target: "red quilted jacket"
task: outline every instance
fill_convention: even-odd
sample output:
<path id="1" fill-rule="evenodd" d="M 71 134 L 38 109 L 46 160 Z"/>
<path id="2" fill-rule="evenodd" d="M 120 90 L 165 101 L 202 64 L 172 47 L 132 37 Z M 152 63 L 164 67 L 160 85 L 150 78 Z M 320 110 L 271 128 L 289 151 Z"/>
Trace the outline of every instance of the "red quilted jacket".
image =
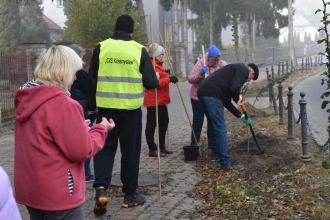
<path id="1" fill-rule="evenodd" d="M 170 103 L 170 99 L 169 88 L 170 79 L 165 71 L 165 70 L 162 65 L 163 65 L 163 61 L 155 60 L 155 66 L 156 72 L 158 72 L 160 81 L 159 85 L 157 89 L 157 93 L 158 105 L 165 105 Z M 154 89 L 148 90 L 150 89 L 145 89 L 144 102 L 144 106 L 146 107 L 150 107 L 155 106 L 156 102 L 155 101 L 155 94 Z"/>

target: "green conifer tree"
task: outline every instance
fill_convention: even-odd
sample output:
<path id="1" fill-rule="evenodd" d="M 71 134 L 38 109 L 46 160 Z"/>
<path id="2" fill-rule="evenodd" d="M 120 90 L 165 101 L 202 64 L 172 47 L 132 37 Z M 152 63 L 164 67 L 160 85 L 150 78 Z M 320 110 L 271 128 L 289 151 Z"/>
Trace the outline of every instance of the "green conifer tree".
<path id="1" fill-rule="evenodd" d="M 42 41 L 46 42 L 50 45 L 50 34 L 48 30 L 46 22 L 43 19 L 43 14 L 41 6 L 42 2 L 32 1 L 28 1 L 30 2 L 22 2 L 22 6 L 20 7 L 21 21 L 21 40 L 22 42 L 29 41 Z"/>
<path id="2" fill-rule="evenodd" d="M 4 0 L 0 0 L 0 51 L 13 51 L 17 49 L 20 43 L 20 25 L 21 21 L 19 11 L 18 4 L 15 2 Z"/>

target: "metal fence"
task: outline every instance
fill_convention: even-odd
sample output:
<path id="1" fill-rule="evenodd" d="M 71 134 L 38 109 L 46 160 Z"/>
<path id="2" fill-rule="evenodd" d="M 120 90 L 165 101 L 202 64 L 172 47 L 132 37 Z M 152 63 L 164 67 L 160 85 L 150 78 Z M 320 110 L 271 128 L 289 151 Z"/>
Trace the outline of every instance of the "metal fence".
<path id="1" fill-rule="evenodd" d="M 285 106 L 284 101 L 283 89 L 282 82 L 279 78 L 279 76 L 274 78 L 274 74 L 269 74 L 267 69 L 268 79 L 269 83 L 273 82 L 273 84 L 278 83 L 278 95 L 279 96 L 275 97 L 274 86 L 269 87 L 269 97 L 270 105 L 273 105 L 276 115 L 279 115 L 279 125 L 284 125 L 284 110 L 288 110 L 287 122 L 288 134 L 287 139 L 293 139 L 293 123 L 299 124 L 300 122 L 301 128 L 301 132 L 302 154 L 300 160 L 304 162 L 308 162 L 312 160 L 308 152 L 308 133 L 315 144 L 318 148 L 322 149 L 326 149 L 329 154 L 330 134 L 330 124 L 327 128 L 327 131 L 329 134 L 328 140 L 323 144 L 318 142 L 314 136 L 314 133 L 310 125 L 307 115 L 306 108 L 307 102 L 305 98 L 306 93 L 300 92 L 301 99 L 299 100 L 300 110 L 298 114 L 298 120 L 295 116 L 293 105 L 293 95 L 294 95 L 292 91 L 293 87 L 289 85 L 287 95 L 288 97 L 287 106 Z M 305 66 L 302 60 L 302 65 L 296 67 L 302 72 L 310 70 L 315 66 L 319 65 L 321 59 L 320 56 L 314 58 L 315 62 L 312 62 L 313 59 L 311 58 L 305 60 Z M 298 69 L 291 69 L 292 73 Z M 330 122 L 330 115 L 327 120 Z M 277 108 L 277 100 L 279 104 Z M 286 70 L 286 75 L 288 72 Z"/>
<path id="2" fill-rule="evenodd" d="M 32 78 L 32 74 L 36 64 L 36 56 L 30 53 L 26 54 L 25 48 L 21 48 L 20 51 L 8 53 L 0 52 L 0 116 L 1 122 L 10 119 L 14 118 L 15 114 L 14 101 L 14 96 L 16 89 L 29 79 Z"/>
<path id="3" fill-rule="evenodd" d="M 239 50 L 238 57 L 240 62 L 247 62 L 244 60 L 248 59 L 248 62 L 252 62 L 258 65 L 267 64 L 267 65 L 271 64 L 275 64 L 281 61 L 290 60 L 289 53 L 289 47 L 282 47 L 278 48 L 272 47 L 266 47 L 264 48 L 259 48 L 253 51 L 249 54 L 244 50 Z M 314 45 L 308 45 L 306 51 L 306 46 L 296 46 L 294 49 L 294 55 L 295 59 L 304 57 L 317 54 L 325 51 L 325 45 L 316 44 Z M 237 63 L 236 52 L 233 50 L 221 50 L 221 59 L 225 60 L 228 63 Z M 198 57 L 196 53 L 194 57 Z"/>
<path id="4" fill-rule="evenodd" d="M 0 126 L 2 121 L 13 119 L 15 116 L 15 111 L 13 99 L 16 89 L 24 83 L 31 79 L 32 79 L 37 60 L 37 55 L 31 51 L 27 52 L 26 48 L 22 47 L 19 51 L 11 53 L 0 53 Z M 249 62 L 253 62 L 258 65 L 265 64 L 274 64 L 274 67 L 280 65 L 283 72 L 283 61 L 288 60 L 289 58 L 289 48 L 277 48 L 269 47 L 256 50 L 253 52 L 252 56 L 247 56 L 246 51 L 239 51 L 238 55 L 241 62 L 245 62 L 247 57 L 249 58 Z M 171 51 L 171 62 L 175 73 L 184 76 L 183 71 L 188 75 L 195 59 L 192 55 L 185 57 Z M 320 45 L 309 45 L 306 53 L 305 46 L 297 47 L 295 49 L 295 58 L 300 58 L 301 61 L 297 60 L 293 65 L 296 69 L 305 69 L 297 67 L 304 64 L 306 67 L 307 60 L 304 61 L 309 54 L 317 54 L 324 51 L 324 46 Z M 221 57 L 228 63 L 233 63 L 237 62 L 235 51 L 230 51 L 222 50 Z M 93 49 L 88 48 L 84 57 L 85 64 L 84 68 L 86 71 L 89 67 L 89 64 Z"/>

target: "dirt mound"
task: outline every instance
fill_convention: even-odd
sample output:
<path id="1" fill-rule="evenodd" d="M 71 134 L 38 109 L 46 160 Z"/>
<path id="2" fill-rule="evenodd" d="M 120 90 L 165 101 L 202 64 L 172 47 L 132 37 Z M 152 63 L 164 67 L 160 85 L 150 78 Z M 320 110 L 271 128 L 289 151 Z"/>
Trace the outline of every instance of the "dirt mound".
<path id="1" fill-rule="evenodd" d="M 244 139 L 243 141 L 230 140 L 229 155 L 233 158 L 233 162 L 236 163 L 243 164 L 246 168 L 252 172 L 263 172 L 267 170 L 278 171 L 286 166 L 289 167 L 293 162 L 297 160 L 298 155 L 293 155 L 296 150 L 290 142 L 283 138 L 275 138 L 259 133 L 255 136 L 260 147 L 265 149 L 265 153 L 262 155 L 256 155 L 259 149 L 252 137 L 248 139 Z"/>
<path id="2" fill-rule="evenodd" d="M 268 117 L 268 114 L 263 111 L 263 110 L 255 108 L 254 106 L 249 103 L 245 103 L 245 105 L 246 111 L 249 117 L 252 118 L 264 117 Z"/>
<path id="3" fill-rule="evenodd" d="M 226 114 L 228 141 L 229 150 L 228 151 L 233 163 L 241 164 L 245 166 L 246 173 L 263 173 L 267 170 L 271 170 L 274 171 L 282 169 L 287 166 L 288 168 L 294 161 L 299 160 L 300 155 L 295 152 L 300 152 L 294 145 L 291 140 L 287 141 L 286 137 L 273 137 L 266 133 L 267 129 L 255 124 L 253 126 L 257 141 L 260 147 L 265 149 L 265 153 L 262 155 L 256 155 L 259 149 L 254 140 L 249 129 L 242 122 L 229 112 L 227 110 Z M 257 118 L 266 118 L 270 116 L 265 111 L 256 108 L 247 102 L 245 105 L 248 116 L 253 120 L 257 120 Z M 211 150 L 209 149 L 207 153 L 206 151 L 201 159 L 201 162 L 210 163 L 210 156 Z M 202 143 L 207 147 L 207 141 L 204 133 L 202 140 Z M 263 129 L 266 132 L 258 132 Z"/>

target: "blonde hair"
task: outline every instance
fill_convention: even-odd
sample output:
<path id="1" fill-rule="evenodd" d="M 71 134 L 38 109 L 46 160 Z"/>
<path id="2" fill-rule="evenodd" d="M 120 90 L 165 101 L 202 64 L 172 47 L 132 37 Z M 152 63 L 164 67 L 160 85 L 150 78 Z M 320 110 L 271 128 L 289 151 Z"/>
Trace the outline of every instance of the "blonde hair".
<path id="1" fill-rule="evenodd" d="M 148 53 L 151 54 L 160 46 L 156 43 L 152 43 L 154 44 L 150 44 L 148 49 Z"/>
<path id="2" fill-rule="evenodd" d="M 57 46 L 53 46 L 46 50 L 42 52 L 39 58 L 38 63 L 34 72 L 34 76 L 38 84 L 49 85 L 55 85 L 61 87 L 69 95 L 69 90 L 74 80 L 75 75 L 78 70 L 82 69 L 83 61 L 75 51 L 68 47 L 61 45 Z"/>
<path id="3" fill-rule="evenodd" d="M 162 54 L 165 54 L 165 52 L 164 48 L 156 43 L 154 43 L 150 45 L 149 48 L 148 53 L 149 51 L 149 56 L 152 57 L 157 57 Z"/>

